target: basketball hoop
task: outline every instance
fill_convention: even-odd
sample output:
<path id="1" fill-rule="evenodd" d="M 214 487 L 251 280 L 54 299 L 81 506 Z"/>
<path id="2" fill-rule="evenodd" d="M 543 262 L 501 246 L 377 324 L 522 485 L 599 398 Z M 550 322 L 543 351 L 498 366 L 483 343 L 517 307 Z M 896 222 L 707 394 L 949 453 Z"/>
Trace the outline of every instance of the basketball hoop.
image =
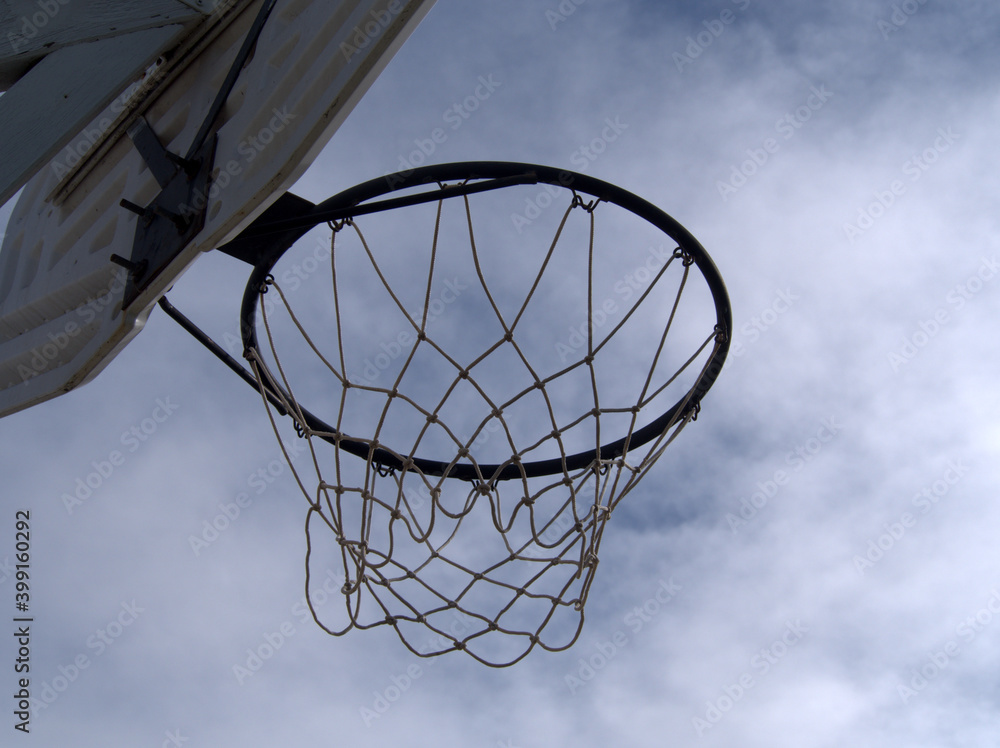
<path id="1" fill-rule="evenodd" d="M 728 296 L 715 265 L 695 238 L 669 215 L 625 190 L 585 175 L 529 164 L 483 162 L 429 166 L 363 183 L 318 205 L 287 199 L 222 250 L 254 264 L 240 314 L 249 372 L 228 360 L 260 393 L 283 451 L 289 438 L 305 439 L 311 459 L 291 468 L 306 500 L 306 590 L 315 622 L 329 634 L 390 625 L 408 648 L 422 657 L 460 650 L 493 667 L 515 664 L 536 646 L 555 652 L 571 647 L 580 634 L 606 522 L 690 420 L 725 363 L 732 325 Z M 343 606 L 339 614 L 314 603 L 310 580 L 332 573 L 340 580 Z M 329 249 L 296 261 L 292 245 L 308 231 L 329 226 Z M 312 276 L 325 276 L 332 294 L 301 294 Z M 329 269 L 306 273 L 322 259 Z M 289 416 L 293 433 L 275 414 Z M 477 234 L 479 219 L 490 227 Z"/>

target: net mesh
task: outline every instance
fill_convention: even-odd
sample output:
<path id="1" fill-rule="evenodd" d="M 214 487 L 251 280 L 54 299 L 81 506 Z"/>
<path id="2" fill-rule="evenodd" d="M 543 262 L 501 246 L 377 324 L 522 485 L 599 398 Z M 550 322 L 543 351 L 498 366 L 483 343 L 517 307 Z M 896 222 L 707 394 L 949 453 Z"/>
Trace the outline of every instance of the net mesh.
<path id="1" fill-rule="evenodd" d="M 690 259 L 680 248 L 667 251 L 658 263 L 646 262 L 648 278 L 615 313 L 600 303 L 597 217 L 606 205 L 571 192 L 534 273 L 524 273 L 517 293 L 506 282 L 489 278 L 475 230 L 470 196 L 463 197 L 462 241 L 445 249 L 441 201 L 437 203 L 423 273 L 413 274 L 420 262 L 409 254 L 401 292 L 391 279 L 393 263 L 380 258 L 359 218 L 330 224 L 327 321 L 308 332 L 284 276 L 275 271 L 259 289 L 259 318 L 265 332 L 261 345 L 245 353 L 263 394 L 272 393 L 294 421 L 295 434 L 308 445 L 306 465 L 295 459 L 275 407 L 263 397 L 274 430 L 308 506 L 306 517 L 306 594 L 315 623 L 335 637 L 354 629 L 391 626 L 410 650 L 423 657 L 459 650 L 490 666 L 508 666 L 538 647 L 553 651 L 567 649 L 579 638 L 606 524 L 617 506 L 698 411 L 686 403 L 720 341 L 712 317 L 682 355 L 666 345 L 692 272 Z M 355 294 L 376 294 L 398 312 L 402 331 L 381 349 L 395 354 L 394 367 L 351 374 L 351 327 L 357 321 L 342 310 Z M 553 346 L 538 325 L 568 293 L 587 309 L 585 323 L 572 326 L 570 343 Z M 667 398 L 681 386 L 681 402 L 657 436 L 636 450 L 629 444 L 646 410 Z M 320 364 L 325 378 L 297 380 L 284 345 L 292 338 Z M 626 354 L 644 362 L 625 394 L 598 364 L 607 357 L 613 372 Z M 472 307 L 452 310 L 453 324 L 443 324 L 434 313 L 448 283 Z M 309 418 L 300 389 L 333 405 L 327 422 Z M 464 286 L 443 267 L 458 245 L 470 271 Z M 346 272 L 366 260 L 369 287 Z M 580 247 L 575 255 L 561 250 L 570 233 Z M 645 303 L 655 307 L 640 326 L 638 310 Z M 571 218 L 583 227 L 574 233 L 566 229 Z M 615 450 L 600 449 L 612 439 L 621 439 Z M 532 468 L 545 459 L 549 475 Z M 353 254 L 339 248 L 349 235 Z M 636 333 L 653 330 L 637 345 Z M 588 455 L 574 463 L 568 455 Z"/>

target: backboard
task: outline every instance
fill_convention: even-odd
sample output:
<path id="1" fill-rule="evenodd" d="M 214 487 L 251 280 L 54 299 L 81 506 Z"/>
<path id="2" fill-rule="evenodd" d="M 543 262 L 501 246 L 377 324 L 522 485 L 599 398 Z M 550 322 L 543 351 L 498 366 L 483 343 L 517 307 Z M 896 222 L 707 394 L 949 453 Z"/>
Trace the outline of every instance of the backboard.
<path id="1" fill-rule="evenodd" d="M 142 327 L 153 305 L 201 253 L 221 246 L 256 218 L 303 173 L 432 4 L 434 0 L 278 0 L 267 17 L 259 11 L 271 0 L 220 1 L 176 46 L 166 51 L 26 184 L 8 224 L 0 253 L 0 417 L 65 393 L 94 377 Z M 183 226 L 181 241 L 160 255 L 157 266 L 143 271 L 143 283 L 129 258 L 140 234 L 165 222 Z M 238 76 L 216 117 L 212 108 L 231 68 Z M 181 181 L 187 190 L 171 203 L 179 210 L 164 211 L 162 197 Z M 254 46 L 244 42 L 263 18 Z M 242 69 L 232 66 L 241 51 L 248 54 Z"/>

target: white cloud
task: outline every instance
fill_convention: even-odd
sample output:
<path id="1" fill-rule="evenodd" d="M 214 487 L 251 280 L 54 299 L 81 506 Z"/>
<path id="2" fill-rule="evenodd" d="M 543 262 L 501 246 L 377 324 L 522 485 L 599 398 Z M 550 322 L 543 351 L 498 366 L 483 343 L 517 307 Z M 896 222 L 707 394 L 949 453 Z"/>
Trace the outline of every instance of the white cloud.
<path id="1" fill-rule="evenodd" d="M 751 3 L 682 71 L 672 57 L 734 3 L 703 4 L 680 13 L 660 3 L 583 2 L 553 30 L 544 12 L 559 3 L 472 4 L 440 0 L 295 190 L 315 200 L 393 169 L 489 76 L 502 83 L 437 146 L 429 161 L 509 159 L 573 168 L 574 153 L 600 135 L 608 118 L 629 125 L 586 169 L 654 201 L 687 226 L 712 254 L 730 288 L 739 355 L 733 357 L 700 413 L 610 520 L 579 644 L 564 654 L 535 653 L 513 668 L 491 671 L 460 655 L 418 661 L 389 631 L 357 632 L 331 639 L 302 617 L 305 501 L 284 469 L 260 494 L 250 478 L 279 454 L 259 399 L 160 313 L 96 381 L 64 397 L 0 421 L 0 465 L 7 499 L 0 558 L 13 553 L 13 510 L 32 509 L 37 638 L 32 647 L 32 683 L 50 682 L 81 652 L 93 662 L 31 724 L 45 745 L 97 739 L 109 745 L 159 745 L 176 729 L 194 745 L 328 744 L 545 745 L 986 745 L 997 732 L 996 673 L 1000 615 L 989 607 L 996 587 L 996 347 L 992 336 L 1000 278 L 983 278 L 998 248 L 995 54 L 996 10 L 984 4 L 924 3 L 885 39 L 877 23 L 893 14 L 893 3 L 855 2 L 836 9 Z M 178 283 L 170 300 L 217 338 L 235 330 L 245 268 L 229 258 L 207 256 Z M 133 599 L 147 610 L 101 655 L 86 642 Z M 61 500 L 115 451 L 126 459 L 70 514 Z M 243 686 L 232 672 L 285 623 L 295 631 Z M 169 395 L 180 407 L 131 453 L 121 438 Z M 778 145 L 725 200 L 717 187 L 769 139 Z M 896 181 L 904 187 L 852 244 L 845 230 Z M 958 649 L 911 700 L 898 692 L 951 641 Z M 251 499 L 196 556 L 190 544 L 242 494 Z M 671 577 L 681 588 L 673 599 L 628 620 Z M 694 722 L 722 698 L 734 702 L 700 738 Z M 727 520 L 757 493 L 757 506 L 735 533 Z M 353 321 L 381 341 L 377 309 Z M 843 426 L 829 441 L 810 443 L 831 416 Z M 805 632 L 776 657 L 776 645 L 800 619 Z M 917 350 L 893 371 L 891 356 L 907 338 Z M 834 95 L 809 109 L 811 91 L 824 85 Z M 565 677 L 587 674 L 582 659 L 594 672 L 574 693 Z M 777 123 L 790 113 L 798 125 L 787 138 Z M 931 336 L 926 327 L 940 308 L 948 314 Z M 123 722 L 120 703 L 141 705 Z M 362 707 L 379 713 L 366 727 Z M 914 156 L 935 162 L 908 169 Z M 788 480 L 771 491 L 779 470 Z"/>

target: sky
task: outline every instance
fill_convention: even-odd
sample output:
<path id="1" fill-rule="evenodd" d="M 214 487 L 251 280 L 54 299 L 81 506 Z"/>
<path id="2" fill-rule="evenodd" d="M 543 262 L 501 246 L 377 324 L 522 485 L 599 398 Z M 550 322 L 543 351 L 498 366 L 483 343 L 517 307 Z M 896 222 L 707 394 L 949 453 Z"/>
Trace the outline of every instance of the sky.
<path id="1" fill-rule="evenodd" d="M 668 211 L 700 240 L 725 278 L 735 318 L 730 357 L 700 412 L 610 517 L 579 641 L 564 653 L 533 652 L 511 668 L 489 669 L 461 653 L 420 660 L 385 628 L 329 638 L 303 611 L 306 509 L 257 396 L 157 309 L 137 338 L 91 384 L 1 421 L 0 600 L 13 610 L 16 512 L 29 510 L 32 548 L 31 681 L 38 698 L 25 742 L 47 746 L 519 746 L 1000 746 L 1000 553 L 997 549 L 1000 432 L 995 321 L 1000 313 L 1000 232 L 996 212 L 999 10 L 986 2 L 655 2 L 439 0 L 293 190 L 313 201 L 410 165 L 414 153 L 431 138 L 430 162 L 509 159 L 571 169 L 620 185 Z M 170 301 L 224 344 L 236 334 L 246 267 L 223 255 L 207 254 L 169 292 Z M 15 636 L 0 636 L 4 693 L 15 693 Z M 372 304 L 360 310 L 376 331 L 391 315 Z M 475 316 L 444 310 L 445 325 L 476 324 Z M 3 731 L 14 732 L 13 700 L 7 697 Z M 79 490 L 90 474 L 103 470 L 97 489 Z"/>

